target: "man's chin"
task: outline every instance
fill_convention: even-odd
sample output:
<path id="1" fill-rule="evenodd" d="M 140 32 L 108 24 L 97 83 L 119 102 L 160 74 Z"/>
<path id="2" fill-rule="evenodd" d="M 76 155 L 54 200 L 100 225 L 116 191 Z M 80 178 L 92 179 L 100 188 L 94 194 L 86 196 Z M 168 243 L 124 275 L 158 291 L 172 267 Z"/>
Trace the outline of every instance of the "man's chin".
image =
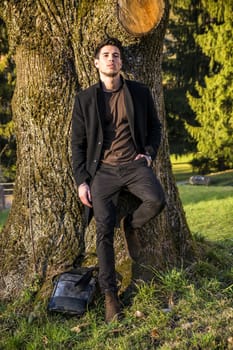
<path id="1" fill-rule="evenodd" d="M 107 77 L 111 77 L 114 78 L 115 77 L 120 73 L 116 72 L 108 72 L 103 74 Z"/>

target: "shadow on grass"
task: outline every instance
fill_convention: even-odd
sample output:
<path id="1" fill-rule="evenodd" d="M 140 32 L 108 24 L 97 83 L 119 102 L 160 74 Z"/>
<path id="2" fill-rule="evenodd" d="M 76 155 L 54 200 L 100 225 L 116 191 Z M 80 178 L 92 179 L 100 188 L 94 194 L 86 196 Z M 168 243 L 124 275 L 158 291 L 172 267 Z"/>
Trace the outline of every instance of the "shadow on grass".
<path id="1" fill-rule="evenodd" d="M 229 290 L 233 291 L 232 278 L 232 270 L 233 258 L 232 254 L 233 248 L 233 239 L 225 239 L 217 241 L 212 241 L 207 239 L 203 236 L 199 235 L 193 235 L 194 240 L 200 244 L 202 252 L 202 256 L 194 265 L 190 270 L 191 274 L 191 278 L 195 280 L 196 276 L 199 279 L 204 277 L 208 279 L 214 278 L 219 282 L 224 284 L 224 288 L 229 288 Z"/>

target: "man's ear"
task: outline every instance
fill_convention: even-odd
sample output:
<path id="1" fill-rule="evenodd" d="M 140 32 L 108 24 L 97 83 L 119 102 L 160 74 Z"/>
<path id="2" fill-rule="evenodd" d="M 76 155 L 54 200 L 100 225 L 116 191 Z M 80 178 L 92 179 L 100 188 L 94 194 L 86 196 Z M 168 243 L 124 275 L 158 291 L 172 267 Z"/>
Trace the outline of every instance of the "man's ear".
<path id="1" fill-rule="evenodd" d="M 95 58 L 94 63 L 95 67 L 98 68 L 98 63 L 99 63 L 97 58 L 96 60 Z"/>

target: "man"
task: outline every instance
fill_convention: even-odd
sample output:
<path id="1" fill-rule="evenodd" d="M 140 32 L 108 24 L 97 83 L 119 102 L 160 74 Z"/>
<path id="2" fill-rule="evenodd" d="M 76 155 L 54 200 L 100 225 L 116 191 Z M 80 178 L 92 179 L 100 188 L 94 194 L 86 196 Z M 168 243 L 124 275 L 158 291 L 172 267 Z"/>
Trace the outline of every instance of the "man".
<path id="1" fill-rule="evenodd" d="M 78 193 L 81 201 L 89 211 L 92 209 L 96 223 L 96 245 L 99 267 L 99 284 L 102 291 L 105 295 L 105 319 L 107 323 L 116 318 L 120 312 L 120 307 L 117 295 L 117 290 L 113 242 L 116 219 L 116 207 L 119 194 L 122 189 L 126 189 L 142 200 L 140 206 L 132 213 L 127 215 L 122 222 L 122 226 L 131 258 L 135 259 L 140 252 L 140 246 L 135 229 L 142 227 L 146 222 L 160 213 L 165 204 L 164 192 L 151 167 L 152 160 L 156 157 L 161 137 L 161 125 L 158 119 L 149 89 L 144 85 L 134 81 L 124 80 L 120 73 L 122 66 L 122 47 L 120 41 L 114 38 L 108 38 L 101 42 L 96 49 L 94 63 L 99 73 L 100 82 L 77 94 L 74 105 L 72 127 L 72 152 L 74 176 L 78 187 Z"/>

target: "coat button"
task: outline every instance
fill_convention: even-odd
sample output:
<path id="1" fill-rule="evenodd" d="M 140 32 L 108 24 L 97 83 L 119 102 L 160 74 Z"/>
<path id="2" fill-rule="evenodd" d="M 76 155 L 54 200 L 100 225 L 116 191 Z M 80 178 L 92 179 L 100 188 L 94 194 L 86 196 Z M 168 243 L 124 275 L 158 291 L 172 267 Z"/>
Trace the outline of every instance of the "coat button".
<path id="1" fill-rule="evenodd" d="M 101 142 L 99 140 L 98 145 L 101 145 Z"/>
<path id="2" fill-rule="evenodd" d="M 96 159 L 92 162 L 96 163 L 98 161 Z"/>

